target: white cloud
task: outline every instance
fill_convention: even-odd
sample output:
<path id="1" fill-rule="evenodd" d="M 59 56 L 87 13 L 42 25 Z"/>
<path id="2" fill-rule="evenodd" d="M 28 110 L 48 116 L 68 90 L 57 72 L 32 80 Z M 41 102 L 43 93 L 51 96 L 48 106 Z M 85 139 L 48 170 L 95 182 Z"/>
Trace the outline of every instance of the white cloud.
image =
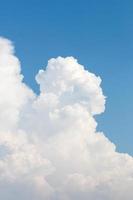
<path id="1" fill-rule="evenodd" d="M 129 155 L 116 152 L 115 145 L 108 140 L 103 133 L 96 132 L 96 128 L 97 124 L 95 120 L 94 115 L 102 113 L 105 107 L 105 98 L 100 87 L 101 79 L 93 74 L 85 70 L 83 66 L 78 64 L 77 60 L 72 57 L 63 58 L 61 57 L 49 59 L 46 70 L 41 69 L 35 78 L 40 86 L 40 95 L 38 96 L 22 82 L 23 77 L 21 73 L 20 63 L 14 54 L 14 48 L 11 42 L 1 37 L 0 42 L 0 141 L 0 199 L 5 200 L 27 200 L 31 199 L 36 200 L 93 200 L 133 200 L 133 194 L 132 188 L 133 184 L 133 158 Z"/>

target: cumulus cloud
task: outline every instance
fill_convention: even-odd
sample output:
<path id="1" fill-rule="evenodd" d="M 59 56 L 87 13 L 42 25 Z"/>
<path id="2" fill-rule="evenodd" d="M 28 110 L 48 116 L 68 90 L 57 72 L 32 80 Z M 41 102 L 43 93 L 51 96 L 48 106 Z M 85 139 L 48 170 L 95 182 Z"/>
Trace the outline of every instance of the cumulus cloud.
<path id="1" fill-rule="evenodd" d="M 93 74 L 84 69 L 84 66 L 80 65 L 75 58 L 71 57 L 61 58 L 63 57 L 53 58 L 49 60 L 46 69 L 41 69 L 37 75 L 36 80 L 40 87 L 40 94 L 36 95 L 23 81 L 23 77 L 21 71 L 20 63 L 14 54 L 14 48 L 12 43 L 8 40 L 4 38 L 0 38 L 0 199 L 5 200 L 27 200 L 31 199 L 36 200 L 107 200 L 133 200 L 133 158 L 127 154 L 118 153 L 114 144 L 109 141 L 104 134 L 96 130 L 97 125 L 94 116 L 103 112 L 105 108 L 105 99 L 100 85 L 102 80 Z"/>

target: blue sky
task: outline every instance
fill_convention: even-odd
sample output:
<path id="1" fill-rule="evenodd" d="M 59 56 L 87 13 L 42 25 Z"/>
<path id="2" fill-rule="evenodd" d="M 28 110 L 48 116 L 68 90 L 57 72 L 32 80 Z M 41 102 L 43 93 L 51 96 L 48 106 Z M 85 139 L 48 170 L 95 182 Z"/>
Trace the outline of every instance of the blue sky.
<path id="1" fill-rule="evenodd" d="M 54 1 L 50 0 L 36 0 L 22 1 L 14 0 L 10 1 L 4 0 L 0 0 L 0 35 L 9 38 L 14 42 L 16 49 L 16 53 L 22 64 L 22 70 L 25 77 L 25 82 L 37 92 L 38 92 L 38 87 L 34 78 L 39 69 L 46 66 L 48 58 L 62 56 L 75 56 L 81 64 L 85 65 L 87 69 L 101 76 L 103 81 L 102 86 L 104 93 L 107 97 L 106 112 L 97 118 L 99 125 L 99 129 L 105 132 L 106 135 L 117 145 L 117 149 L 122 152 L 127 152 L 133 155 L 132 140 L 133 142 L 133 124 L 132 120 L 133 108 L 133 0 L 83 0 L 77 0 L 73 1 L 69 0 L 58 0 Z"/>

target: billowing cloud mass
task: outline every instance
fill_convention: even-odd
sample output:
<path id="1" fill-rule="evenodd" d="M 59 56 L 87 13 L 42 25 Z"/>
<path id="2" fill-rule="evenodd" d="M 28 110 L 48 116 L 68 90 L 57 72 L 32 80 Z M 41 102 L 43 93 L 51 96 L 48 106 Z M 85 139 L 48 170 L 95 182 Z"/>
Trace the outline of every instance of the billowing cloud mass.
<path id="1" fill-rule="evenodd" d="M 127 154 L 118 153 L 114 144 L 110 142 L 103 133 L 96 131 L 97 124 L 95 120 L 94 116 L 103 112 L 105 108 L 105 98 L 100 87 L 101 79 L 93 74 L 85 70 L 83 66 L 79 64 L 75 58 L 71 57 L 64 58 L 60 57 L 50 59 L 46 68 L 39 71 L 36 77 L 36 80 L 40 87 L 40 94 L 36 95 L 27 85 L 23 83 L 23 77 L 21 73 L 20 63 L 14 54 L 14 48 L 11 42 L 1 37 L 0 42 L 0 199 L 5 200 L 76 200 L 133 200 L 133 158 Z"/>

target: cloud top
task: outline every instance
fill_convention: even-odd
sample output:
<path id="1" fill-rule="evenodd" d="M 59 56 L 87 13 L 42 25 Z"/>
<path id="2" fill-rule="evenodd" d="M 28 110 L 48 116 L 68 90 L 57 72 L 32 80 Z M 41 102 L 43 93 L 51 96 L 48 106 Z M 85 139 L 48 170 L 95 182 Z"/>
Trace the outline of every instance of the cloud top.
<path id="1" fill-rule="evenodd" d="M 109 141 L 104 134 L 96 131 L 97 124 L 95 120 L 94 115 L 102 113 L 105 108 L 105 99 L 100 85 L 101 79 L 83 68 L 85 67 L 80 65 L 74 57 L 60 57 L 50 59 L 46 68 L 39 71 L 36 77 L 37 82 L 40 86 L 40 94 L 37 96 L 27 85 L 23 83 L 23 78 L 19 61 L 14 54 L 14 48 L 11 42 L 5 38 L 0 38 L 0 109 L 0 198 L 4 200 L 28 200 L 31 198 L 34 200 L 90 200 L 126 200 L 124 199 L 132 200 L 133 196 L 132 188 L 133 184 L 133 158 L 127 154 L 118 153 L 114 144 Z"/>

